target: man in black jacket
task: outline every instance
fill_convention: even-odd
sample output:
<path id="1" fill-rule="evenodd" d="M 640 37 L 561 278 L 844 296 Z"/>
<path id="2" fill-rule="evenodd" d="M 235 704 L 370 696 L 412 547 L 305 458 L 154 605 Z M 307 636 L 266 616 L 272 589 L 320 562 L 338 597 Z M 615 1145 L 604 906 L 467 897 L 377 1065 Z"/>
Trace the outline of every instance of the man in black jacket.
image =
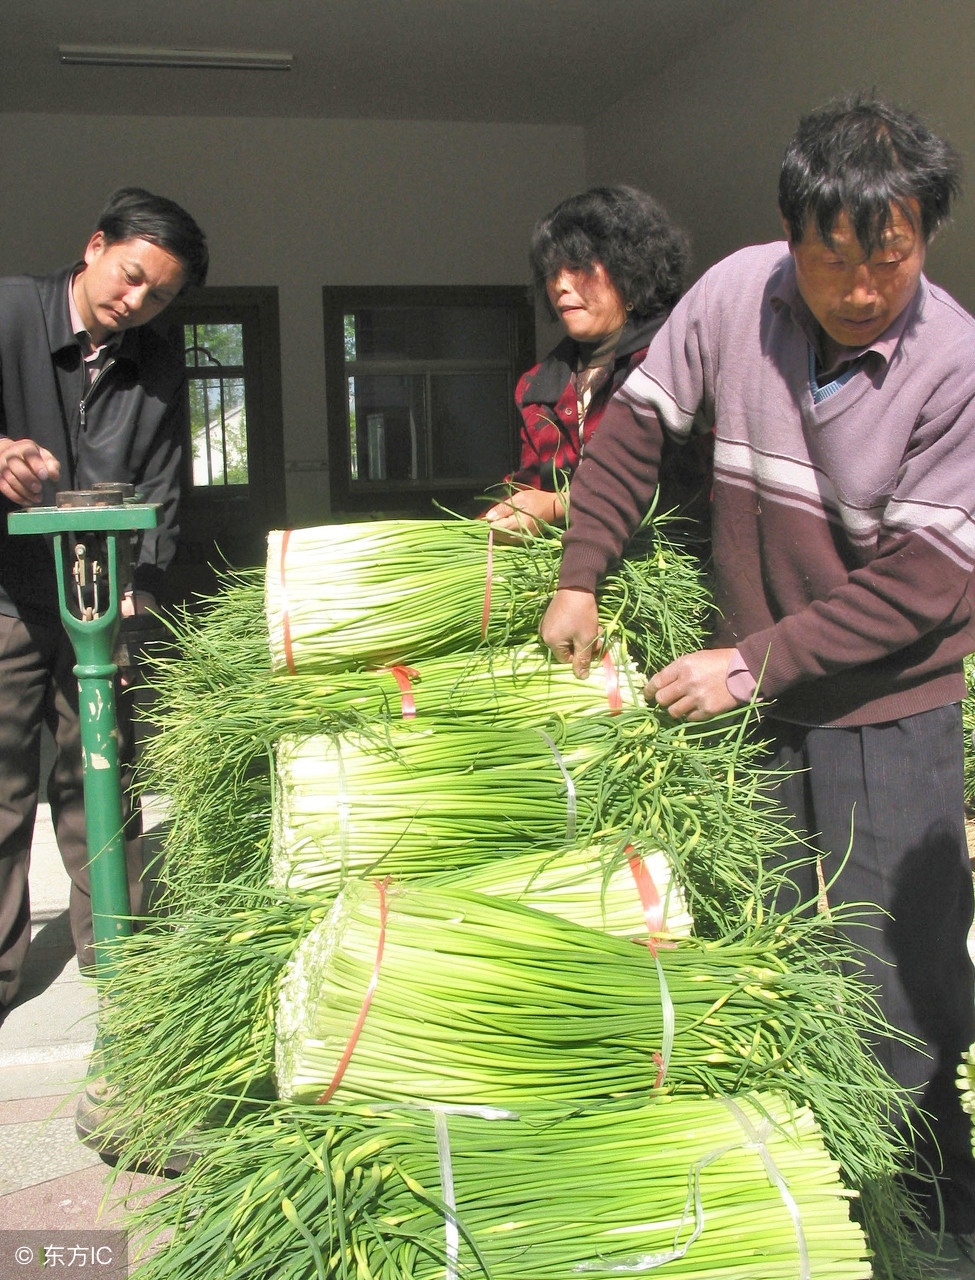
<path id="1" fill-rule="evenodd" d="M 45 722 L 54 736 L 57 757 L 48 782 L 48 798 L 62 859 L 71 878 L 70 921 L 79 963 L 90 967 L 93 958 L 77 684 L 72 647 L 60 621 L 54 562 L 49 540 L 42 535 L 8 536 L 7 512 L 26 506 L 54 504 L 56 490 L 89 488 L 100 480 L 135 483 L 147 502 L 160 503 L 160 527 L 144 534 L 129 590 L 120 607 L 125 617 L 154 607 L 162 577 L 175 552 L 181 447 L 186 431 L 185 373 L 180 354 L 145 326 L 186 287 L 204 283 L 208 264 L 206 239 L 193 219 L 177 204 L 135 187 L 113 193 L 86 247 L 83 261 L 47 277 L 13 277 L 0 280 L 0 1015 L 16 994 L 31 933 L 27 876 L 40 776 L 40 740 Z M 133 913 L 141 909 L 141 849 L 136 815 L 126 849 Z M 119 699 L 120 757 L 124 761 L 130 734 L 124 699 Z"/>

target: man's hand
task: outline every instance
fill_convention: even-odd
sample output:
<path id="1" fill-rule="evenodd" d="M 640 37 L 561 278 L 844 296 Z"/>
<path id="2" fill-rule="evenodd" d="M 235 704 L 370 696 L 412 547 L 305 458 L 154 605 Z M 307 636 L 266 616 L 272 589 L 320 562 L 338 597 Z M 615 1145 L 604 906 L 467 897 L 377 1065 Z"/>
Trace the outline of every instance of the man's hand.
<path id="1" fill-rule="evenodd" d="M 699 650 L 682 656 L 651 677 L 644 690 L 644 696 L 647 702 L 655 701 L 673 716 L 694 721 L 705 720 L 739 706 L 738 700 L 728 690 L 726 679 L 730 662 L 735 651 L 731 649 Z"/>
<path id="2" fill-rule="evenodd" d="M 60 473 L 59 461 L 51 452 L 29 439 L 19 439 L 1 438 L 0 443 L 0 493 L 16 504 L 22 506 L 36 505 L 41 501 L 42 481 L 57 481 Z"/>
<path id="3" fill-rule="evenodd" d="M 134 593 L 128 590 L 122 597 L 119 604 L 119 613 L 122 618 L 131 618 L 143 613 L 157 610 L 158 606 L 154 596 L 146 592 Z M 118 675 L 121 688 L 126 688 L 138 682 L 139 672 L 129 648 L 129 644 L 123 633 L 121 644 L 117 647 L 115 660 L 118 664 Z"/>
<path id="4" fill-rule="evenodd" d="M 531 488 L 516 490 L 505 500 L 496 504 L 484 513 L 484 517 L 496 531 L 526 534 L 539 532 L 540 523 L 562 525 L 565 521 L 565 509 L 561 498 L 557 493 Z"/>
<path id="5" fill-rule="evenodd" d="M 555 594 L 543 618 L 540 628 L 541 639 L 549 647 L 558 662 L 571 663 L 577 679 L 587 679 L 592 657 L 599 651 L 601 637 L 596 600 L 593 593 L 572 589 L 560 589 Z"/>
<path id="6" fill-rule="evenodd" d="M 158 607 L 155 597 L 149 593 L 145 592 L 134 593 L 126 592 L 121 599 L 119 607 L 120 617 L 132 617 L 142 613 L 156 611 Z"/>

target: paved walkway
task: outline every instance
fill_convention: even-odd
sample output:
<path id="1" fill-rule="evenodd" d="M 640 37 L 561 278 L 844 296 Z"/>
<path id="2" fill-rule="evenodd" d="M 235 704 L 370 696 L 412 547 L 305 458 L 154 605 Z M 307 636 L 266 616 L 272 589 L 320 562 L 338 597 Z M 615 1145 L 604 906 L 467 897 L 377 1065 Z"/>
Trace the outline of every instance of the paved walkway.
<path id="1" fill-rule="evenodd" d="M 23 1231 L 53 1233 L 51 1241 L 70 1246 L 75 1235 L 87 1247 L 110 1238 L 100 1233 L 118 1227 L 122 1212 L 119 1204 L 103 1205 L 108 1170 L 97 1155 L 79 1142 L 74 1131 L 75 1093 L 84 1079 L 95 1034 L 96 1003 L 93 985 L 79 975 L 67 921 L 68 879 L 62 866 L 52 832 L 47 804 L 39 806 L 30 873 L 33 938 L 18 999 L 0 1025 L 0 1276 L 34 1277 L 32 1271 L 9 1261 Z M 154 1186 L 159 1180 L 127 1174 L 117 1184 L 127 1192 Z M 151 806 L 145 816 L 149 832 L 159 822 Z M 112 1280 L 127 1273 L 111 1269 Z M 82 1234 L 98 1230 L 97 1238 Z"/>

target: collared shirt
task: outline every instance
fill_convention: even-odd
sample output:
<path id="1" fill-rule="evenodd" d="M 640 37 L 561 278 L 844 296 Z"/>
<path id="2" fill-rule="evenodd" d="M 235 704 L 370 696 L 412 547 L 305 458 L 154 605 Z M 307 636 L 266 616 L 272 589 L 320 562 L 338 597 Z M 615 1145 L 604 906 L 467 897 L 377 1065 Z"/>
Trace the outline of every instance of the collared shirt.
<path id="1" fill-rule="evenodd" d="M 81 317 L 74 299 L 73 286 L 78 272 L 68 280 L 67 295 L 69 316 L 72 330 L 81 350 L 86 373 L 85 388 L 90 387 L 108 360 L 117 352 L 122 340 L 122 333 L 114 334 L 101 344 L 95 344 Z"/>

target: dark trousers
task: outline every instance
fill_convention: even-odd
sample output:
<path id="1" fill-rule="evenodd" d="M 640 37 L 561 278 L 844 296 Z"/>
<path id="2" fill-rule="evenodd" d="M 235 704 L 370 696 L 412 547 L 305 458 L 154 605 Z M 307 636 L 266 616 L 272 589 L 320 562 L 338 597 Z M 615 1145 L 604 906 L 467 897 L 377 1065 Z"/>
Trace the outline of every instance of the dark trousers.
<path id="1" fill-rule="evenodd" d="M 966 943 L 973 916 L 973 884 L 965 832 L 963 789 L 963 743 L 960 706 L 952 705 L 893 722 L 850 729 L 825 729 L 765 720 L 760 732 L 773 737 L 773 764 L 799 771 L 781 782 L 776 793 L 798 830 L 810 833 L 819 850 L 831 906 L 864 904 L 856 922 L 841 922 L 839 928 L 853 944 L 865 968 L 855 970 L 873 988 L 888 1024 L 921 1040 L 923 1051 L 892 1037 L 872 1046 L 885 1068 L 913 1097 L 928 1124 L 917 1127 L 918 1168 L 937 1174 L 939 1195 L 919 1186 L 934 1225 L 943 1206 L 945 1226 L 954 1233 L 975 1231 L 975 1166 L 970 1118 L 962 1109 L 956 1079 L 961 1054 L 975 1041 L 975 974 Z M 815 862 L 811 859 L 789 871 L 797 901 L 811 903 L 818 897 Z"/>
<path id="2" fill-rule="evenodd" d="M 11 1001 L 17 990 L 30 939 L 29 860 L 40 782 L 42 729 L 46 723 L 55 740 L 55 761 L 46 786 L 53 824 L 63 862 L 71 880 L 69 911 L 71 930 L 80 965 L 94 964 L 93 935 L 84 810 L 82 755 L 74 649 L 61 625 L 33 625 L 0 614 L 0 1006 Z M 116 695 L 122 780 L 130 902 L 134 915 L 142 910 L 142 863 L 141 814 L 128 795 L 131 781 L 131 701 L 123 692 Z"/>

